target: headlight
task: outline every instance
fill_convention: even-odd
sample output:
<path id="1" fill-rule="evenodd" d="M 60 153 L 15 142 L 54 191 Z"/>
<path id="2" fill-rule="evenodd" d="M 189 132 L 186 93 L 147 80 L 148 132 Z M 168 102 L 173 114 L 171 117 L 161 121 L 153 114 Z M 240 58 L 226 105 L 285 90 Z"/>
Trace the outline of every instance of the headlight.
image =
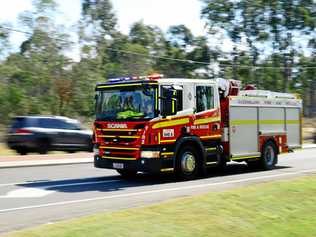
<path id="1" fill-rule="evenodd" d="M 160 152 L 158 151 L 142 151 L 141 154 L 141 158 L 149 158 L 147 159 L 156 158 L 160 158 Z"/>

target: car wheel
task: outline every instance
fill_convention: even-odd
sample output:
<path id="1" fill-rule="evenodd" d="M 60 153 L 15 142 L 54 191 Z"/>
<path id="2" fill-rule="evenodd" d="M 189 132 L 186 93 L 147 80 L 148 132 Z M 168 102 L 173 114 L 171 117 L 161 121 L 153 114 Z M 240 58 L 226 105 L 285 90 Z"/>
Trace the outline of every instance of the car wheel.
<path id="1" fill-rule="evenodd" d="M 75 150 L 70 150 L 65 152 L 68 152 L 66 153 L 72 154 L 76 152 Z"/>
<path id="2" fill-rule="evenodd" d="M 48 140 L 44 139 L 43 139 L 39 141 L 38 144 L 38 152 L 41 154 L 47 154 L 50 148 L 50 142 Z"/>
<path id="3" fill-rule="evenodd" d="M 18 149 L 15 151 L 19 154 L 24 156 L 28 154 L 27 150 L 22 148 L 20 149 Z"/>

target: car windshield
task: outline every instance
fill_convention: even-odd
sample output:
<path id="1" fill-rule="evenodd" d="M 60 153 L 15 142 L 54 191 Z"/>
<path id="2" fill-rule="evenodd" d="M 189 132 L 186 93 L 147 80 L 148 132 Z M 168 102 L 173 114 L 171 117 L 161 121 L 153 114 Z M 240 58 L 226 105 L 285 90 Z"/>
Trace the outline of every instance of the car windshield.
<path id="1" fill-rule="evenodd" d="M 109 90 L 97 91 L 96 98 L 96 120 L 129 120 L 150 119 L 154 118 L 155 113 L 154 106 L 154 88 L 150 87 L 133 87 L 135 88 L 117 89 Z"/>

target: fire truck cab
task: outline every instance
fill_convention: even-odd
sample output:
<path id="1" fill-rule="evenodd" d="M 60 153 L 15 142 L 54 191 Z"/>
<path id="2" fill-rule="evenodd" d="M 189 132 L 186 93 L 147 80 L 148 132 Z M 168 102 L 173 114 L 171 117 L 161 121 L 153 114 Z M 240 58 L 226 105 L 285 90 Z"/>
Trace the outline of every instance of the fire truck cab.
<path id="1" fill-rule="evenodd" d="M 102 168 L 115 169 L 122 175 L 128 177 L 132 176 L 139 172 L 159 173 L 164 172 L 173 172 L 182 179 L 192 179 L 198 174 L 205 174 L 208 167 L 217 166 L 223 166 L 230 161 L 247 162 L 248 166 L 264 169 L 272 169 L 277 163 L 279 154 L 288 152 L 293 149 L 301 147 L 301 115 L 302 101 L 292 94 L 278 93 L 266 91 L 252 90 L 240 91 L 240 82 L 231 80 L 179 79 L 165 79 L 156 75 L 151 77 L 118 78 L 96 86 L 96 120 L 94 124 L 95 144 L 95 152 L 94 161 L 95 167 Z"/>

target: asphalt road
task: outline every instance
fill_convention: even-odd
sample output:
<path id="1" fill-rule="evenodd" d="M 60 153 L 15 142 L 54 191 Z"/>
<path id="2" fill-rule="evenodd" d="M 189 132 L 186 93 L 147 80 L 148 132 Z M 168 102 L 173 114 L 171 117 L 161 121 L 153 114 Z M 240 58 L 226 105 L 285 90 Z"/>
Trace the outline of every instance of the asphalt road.
<path id="1" fill-rule="evenodd" d="M 316 174 L 316 149 L 306 149 L 298 152 L 280 156 L 278 167 L 272 171 L 258 172 L 252 172 L 245 164 L 230 164 L 225 172 L 220 172 L 215 169 L 210 170 L 210 175 L 205 178 L 187 182 L 176 182 L 172 175 L 166 174 L 161 177 L 155 177 L 144 175 L 140 175 L 133 181 L 122 180 L 114 171 L 109 170 L 95 169 L 92 164 L 83 164 L 56 166 L 0 169 L 0 234 L 42 224 L 50 224 L 62 220 L 83 216 L 100 212 L 105 212 L 146 205 L 163 201 L 176 197 L 189 196 L 212 191 L 220 191 L 231 188 L 257 183 L 275 180 L 288 179 L 298 176 Z"/>

